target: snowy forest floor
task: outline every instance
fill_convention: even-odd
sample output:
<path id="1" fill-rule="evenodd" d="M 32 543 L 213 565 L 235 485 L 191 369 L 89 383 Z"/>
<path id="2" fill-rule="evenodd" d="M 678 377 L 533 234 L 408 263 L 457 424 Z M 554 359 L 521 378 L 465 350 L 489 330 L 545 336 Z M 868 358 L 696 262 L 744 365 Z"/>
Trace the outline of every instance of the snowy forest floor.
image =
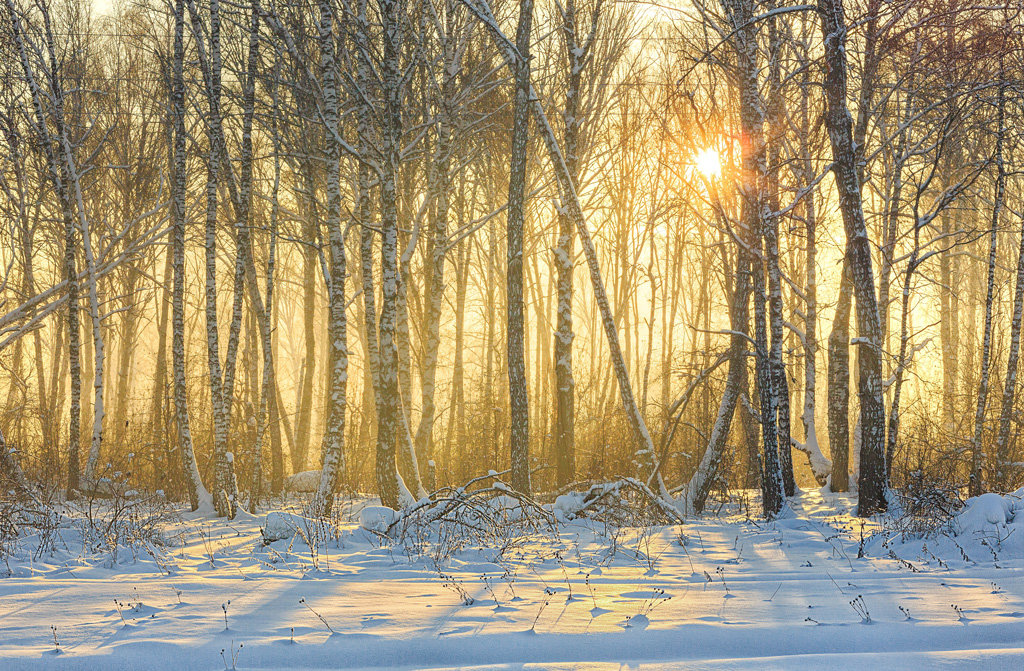
<path id="1" fill-rule="evenodd" d="M 785 518 L 768 523 L 728 509 L 672 527 L 615 529 L 591 520 L 562 521 L 554 532 L 505 538 L 501 546 L 454 548 L 454 540 L 434 537 L 392 545 L 359 526 L 358 503 L 349 505 L 338 528 L 311 527 L 292 514 L 275 514 L 276 521 L 298 520 L 288 538 L 264 541 L 265 515 L 227 521 L 177 513 L 151 531 L 164 539 L 164 545 L 108 543 L 104 552 L 71 521 L 7 547 L 0 578 L 0 669 L 271 669 L 452 668 L 634 669 L 895 668 L 1024 668 L 1024 529 L 1024 516 L 1013 499 L 993 496 L 969 508 L 943 532 L 926 538 L 901 535 L 885 517 L 863 526 L 852 514 L 854 499 L 812 491 L 797 495 Z"/>

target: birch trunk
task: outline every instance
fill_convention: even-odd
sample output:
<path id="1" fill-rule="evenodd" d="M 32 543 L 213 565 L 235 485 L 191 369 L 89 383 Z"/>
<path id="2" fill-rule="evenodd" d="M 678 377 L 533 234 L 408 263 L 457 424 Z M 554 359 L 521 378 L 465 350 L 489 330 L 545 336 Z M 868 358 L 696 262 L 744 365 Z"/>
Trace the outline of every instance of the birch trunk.
<path id="1" fill-rule="evenodd" d="M 897 444 L 900 419 L 900 407 L 904 375 L 908 364 L 908 347 L 910 336 L 908 329 L 908 322 L 910 307 L 911 285 L 914 273 L 919 262 L 921 222 L 915 221 L 913 236 L 914 240 L 913 247 L 904 276 L 900 318 L 900 339 L 899 352 L 893 384 L 893 394 L 889 413 L 888 432 L 886 446 L 886 466 L 890 466 Z"/>
<path id="2" fill-rule="evenodd" d="M 940 334 L 942 351 L 943 377 L 942 413 L 946 427 L 954 427 L 957 395 L 957 384 L 959 376 L 959 350 L 960 346 L 959 319 L 959 309 L 960 297 L 953 287 L 954 283 L 959 279 L 955 270 L 957 265 L 952 254 L 947 251 L 940 256 L 939 290 L 940 294 Z M 944 211 L 940 216 L 941 231 L 945 235 L 950 235 L 952 231 L 949 213 Z"/>
<path id="3" fill-rule="evenodd" d="M 80 488 L 80 440 L 82 428 L 81 405 L 81 353 L 79 307 L 79 286 L 76 267 L 75 250 L 76 246 L 73 221 L 65 214 L 64 227 L 64 267 L 68 290 L 68 305 L 67 310 L 70 395 L 67 498 L 74 498 Z"/>
<path id="4" fill-rule="evenodd" d="M 280 208 L 281 160 L 282 148 L 279 127 L 280 105 L 277 86 L 280 70 L 279 60 L 275 65 L 271 86 L 272 107 L 270 120 L 273 152 L 273 177 L 270 196 L 271 204 L 267 263 L 266 267 L 265 312 L 266 334 L 263 338 L 263 393 L 266 399 L 267 427 L 271 434 L 271 493 L 277 495 L 282 491 L 284 474 L 284 458 L 280 423 L 281 415 L 279 402 L 280 394 L 276 378 L 275 343 L 270 334 L 277 332 L 275 320 L 275 277 Z M 254 20 L 260 20 L 257 12 Z"/>
<path id="5" fill-rule="evenodd" d="M 957 258 L 947 249 L 940 256 L 939 296 L 943 383 L 942 410 L 946 430 L 952 432 L 956 424 L 955 416 L 959 373 L 960 331 L 959 307 L 960 295 L 952 286 L 957 279 Z M 948 139 L 951 146 L 951 158 L 947 174 L 950 185 L 954 181 L 957 167 L 963 165 L 964 158 L 962 142 L 958 136 Z M 944 40 L 946 49 L 957 49 L 957 21 L 944 22 L 945 33 Z M 955 114 L 956 95 L 954 82 L 946 82 L 944 93 L 949 96 L 949 115 Z M 944 210 L 940 215 L 941 232 L 949 236 L 952 232 L 949 212 Z M 1003 78 L 1002 60 L 1000 60 L 998 77 Z"/>
<path id="6" fill-rule="evenodd" d="M 763 511 L 766 517 L 774 517 L 781 511 L 785 503 L 785 488 L 779 454 L 777 417 L 778 413 L 777 393 L 774 387 L 775 376 L 773 363 L 769 352 L 764 271 L 760 263 L 755 262 L 753 278 L 755 370 L 759 400 L 763 453 L 761 486 Z M 756 251 L 760 254 L 764 254 L 763 233 L 758 236 Z M 748 220 L 749 224 L 758 223 Z"/>
<path id="7" fill-rule="evenodd" d="M 63 151 L 63 144 L 57 146 L 49 129 L 47 116 L 43 106 L 43 93 L 30 59 L 27 41 L 20 14 L 11 0 L 5 0 L 20 63 L 30 92 L 34 121 L 34 131 L 45 152 L 47 169 L 59 200 L 64 234 L 64 271 L 67 284 L 67 315 L 70 387 L 70 402 L 67 497 L 73 499 L 80 487 L 81 385 L 81 353 L 79 307 L 79 283 L 76 259 L 76 215 L 69 185 L 70 178 L 66 162 L 62 160 L 58 151 Z M 51 59 L 51 88 L 60 74 Z M 48 18 L 48 9 L 42 6 L 43 15 Z"/>
<path id="8" fill-rule="evenodd" d="M 1009 350 L 995 448 L 995 466 L 992 484 L 1000 490 L 1007 490 L 1012 484 L 1010 477 L 1013 471 L 1009 452 L 1011 422 L 1014 410 L 1021 343 L 1022 311 L 1024 313 L 1024 218 L 1022 218 L 1013 301 Z M 1005 182 L 1005 167 L 1002 154 L 1005 96 L 1005 75 L 1002 56 L 1000 62 L 999 76 L 1001 84 L 999 89 L 998 130 L 997 171 Z M 993 216 L 993 232 L 998 228 L 998 213 Z M 1002 196 L 997 189 L 997 206 L 1001 206 Z M 949 354 L 944 350 L 944 356 L 955 359 L 955 350 L 951 344 L 954 354 Z M 945 264 L 949 264 L 948 255 L 943 255 L 942 260 Z M 945 386 L 955 388 L 955 378 Z M 980 482 L 980 469 L 971 471 L 978 473 Z M 990 315 L 986 314 L 986 324 Z M 956 300 L 950 295 L 950 301 Z"/>
<path id="9" fill-rule="evenodd" d="M 765 202 L 768 212 L 762 224 L 764 232 L 765 258 L 768 280 L 768 302 L 771 340 L 769 355 L 773 381 L 772 388 L 775 397 L 779 461 L 785 494 L 788 498 L 795 494 L 795 480 L 793 475 L 790 399 L 786 367 L 783 355 L 785 321 L 779 246 L 779 182 L 778 171 L 782 165 L 780 144 L 784 135 L 783 119 L 785 115 L 782 98 L 781 36 L 774 16 L 768 20 L 768 55 L 769 89 L 766 113 L 770 135 L 765 144 Z M 767 8 L 774 8 L 771 2 Z"/>
<path id="10" fill-rule="evenodd" d="M 703 511 L 721 462 L 737 405 L 747 383 L 747 355 L 749 343 L 749 307 L 751 291 L 751 256 L 741 243 L 737 248 L 733 288 L 729 306 L 731 335 L 730 340 L 728 375 L 715 420 L 702 459 L 684 491 L 681 503 L 684 512 L 698 514 Z"/>
<path id="11" fill-rule="evenodd" d="M 1009 452 L 1011 423 L 1015 404 L 1021 341 L 1022 313 L 1024 313 L 1024 218 L 1022 218 L 1021 237 L 1018 253 L 1008 358 L 1003 390 L 995 449 L 995 470 L 992 484 L 1000 490 L 1007 490 L 1012 484 L 1010 477 L 1013 471 Z"/>
<path id="12" fill-rule="evenodd" d="M 365 366 L 371 387 L 369 396 L 373 400 L 374 408 L 378 414 L 382 402 L 380 390 L 380 353 L 377 329 L 377 313 L 374 283 L 374 237 L 370 188 L 370 175 L 367 161 L 371 154 L 372 110 L 367 101 L 362 101 L 357 107 L 357 126 L 358 148 L 361 160 L 357 164 L 356 218 L 360 226 L 361 293 L 363 301 Z M 354 39 L 358 49 L 364 52 L 368 49 L 369 26 L 366 14 L 366 0 L 360 0 L 358 4 Z M 360 59 L 357 68 L 358 83 L 364 90 L 369 86 L 371 79 L 370 69 L 365 57 Z M 382 438 L 378 433 L 376 446 L 378 462 L 385 448 L 381 442 Z"/>
<path id="13" fill-rule="evenodd" d="M 259 29 L 261 8 L 258 0 L 251 0 L 247 61 L 243 85 L 243 118 L 241 152 L 241 171 L 237 196 L 233 198 L 235 207 L 237 240 L 237 251 L 256 321 L 262 356 L 262 381 L 257 392 L 256 433 L 251 459 L 253 471 L 250 508 L 254 513 L 262 493 L 263 449 L 275 396 L 276 382 L 272 328 L 273 312 L 273 294 L 276 246 L 275 232 L 271 230 L 266 271 L 266 298 L 262 297 L 258 286 L 251 230 L 253 186 L 253 124 L 255 113 L 255 85 L 259 60 Z M 278 441 L 271 440 L 272 491 L 279 491 L 283 480 L 279 435 Z M 276 113 L 275 108 L 271 113 L 272 132 L 275 149 L 277 144 Z M 275 179 L 273 188 L 275 197 L 280 175 L 275 151 Z M 276 226 L 276 206 L 272 204 L 272 227 Z M 276 87 L 272 93 L 276 100 Z"/>
<path id="14" fill-rule="evenodd" d="M 348 367 L 347 327 L 345 294 L 346 272 L 346 254 L 342 229 L 340 172 L 339 99 L 336 52 L 337 40 L 332 6 L 328 0 L 319 0 L 319 37 L 323 118 L 326 128 L 326 179 L 327 205 L 326 222 L 328 230 L 330 258 L 328 365 L 329 370 L 327 420 L 321 446 L 321 478 L 311 505 L 314 514 L 326 516 L 331 511 L 341 475 L 345 468 L 344 448 Z"/>
<path id="15" fill-rule="evenodd" d="M 298 392 L 297 407 L 296 442 L 292 465 L 295 472 L 300 472 L 306 469 L 311 442 L 314 382 L 317 373 L 316 316 L 316 252 L 311 243 L 303 247 L 302 257 L 303 300 L 302 302 L 304 355 L 301 382 Z M 311 161 L 305 160 L 300 171 L 305 191 L 306 213 L 304 227 L 306 240 L 311 241 L 316 239 L 316 232 L 320 227 L 316 202 L 315 179 L 313 179 Z"/>
<path id="16" fill-rule="evenodd" d="M 210 383 L 214 441 L 214 505 L 219 516 L 235 517 L 237 502 L 237 485 L 234 472 L 234 455 L 229 451 L 228 440 L 231 396 L 226 388 L 233 376 L 226 375 L 220 364 L 220 331 L 217 310 L 217 267 L 218 190 L 221 178 L 222 154 L 219 143 L 221 84 L 220 19 L 219 0 L 210 0 L 209 53 L 207 57 L 203 30 L 194 0 L 186 0 L 191 19 L 196 48 L 204 71 L 208 112 L 207 135 L 208 149 L 206 195 L 206 216 L 204 245 L 205 257 L 205 315 L 207 342 L 207 364 Z M 232 368 L 237 341 L 237 334 L 233 349 L 230 337 L 227 359 Z"/>
<path id="17" fill-rule="evenodd" d="M 850 356 L 849 350 L 850 336 L 849 328 L 853 297 L 853 288 L 847 260 L 845 256 L 842 267 L 838 299 L 831 332 L 828 341 L 828 429 L 832 468 L 829 488 L 834 492 L 846 492 L 849 488 L 850 430 L 849 426 Z"/>
<path id="18" fill-rule="evenodd" d="M 381 307 L 379 329 L 379 370 L 378 437 L 376 473 L 379 494 L 383 505 L 393 508 L 399 507 L 399 480 L 396 463 L 396 448 L 402 428 L 402 407 L 399 391 L 397 342 L 398 260 L 397 184 L 402 121 L 401 104 L 402 74 L 400 64 L 401 0 L 378 0 L 384 30 L 381 77 L 384 94 L 380 152 L 382 156 L 380 186 L 381 210 Z"/>
<path id="19" fill-rule="evenodd" d="M 984 491 L 984 469 L 986 458 L 983 442 L 985 415 L 990 379 L 992 337 L 993 305 L 995 298 L 995 272 L 997 260 L 997 239 L 1001 213 L 1004 202 L 1006 174 L 1003 150 L 1005 131 L 1006 85 L 1004 80 L 999 83 L 997 95 L 997 123 L 994 161 L 997 171 L 995 182 L 990 228 L 985 313 L 978 394 L 974 422 L 974 430 L 971 447 L 971 467 L 968 487 L 970 496 L 978 496 Z"/>
<path id="20" fill-rule="evenodd" d="M 524 356 L 525 342 L 523 280 L 523 237 L 529 118 L 530 74 L 529 53 L 533 13 L 533 0 L 520 0 L 518 25 L 516 35 L 516 49 L 521 58 L 514 64 L 515 88 L 506 234 L 507 254 L 506 289 L 507 329 L 507 352 L 510 410 L 510 439 L 511 485 L 519 491 L 527 494 L 531 493 L 529 448 L 529 408 Z"/>
<path id="21" fill-rule="evenodd" d="M 830 489 L 835 492 L 846 492 L 849 488 L 850 431 L 849 424 L 850 368 L 850 321 L 852 309 L 853 288 L 849 265 L 848 248 L 844 253 L 836 310 L 828 342 L 828 379 L 827 383 L 829 444 L 832 463 Z M 879 38 L 878 15 L 881 0 L 870 0 L 867 10 L 864 49 L 864 63 L 858 95 L 857 116 L 853 131 L 853 137 L 859 183 L 863 185 L 865 167 L 864 150 L 876 84 L 878 64 L 877 43 Z"/>
<path id="22" fill-rule="evenodd" d="M 65 120 L 65 93 L 48 9 L 43 5 L 41 12 L 45 32 L 46 52 L 49 59 L 50 98 L 53 108 L 53 118 L 56 134 L 54 138 L 57 144 L 56 156 L 64 173 L 65 185 L 68 202 L 67 207 L 71 210 L 82 241 L 82 249 L 86 265 L 86 276 L 87 302 L 92 330 L 94 360 L 93 373 L 93 419 L 89 453 L 83 477 L 84 484 L 91 490 L 95 487 L 95 468 L 99 458 L 103 432 L 105 350 L 102 330 L 96 264 L 92 246 L 90 227 L 85 207 L 79 171 L 73 146 Z"/>
<path id="23" fill-rule="evenodd" d="M 574 423 L 575 419 L 575 380 L 573 374 L 573 284 L 575 245 L 573 223 L 564 208 L 560 208 L 558 214 L 558 236 L 554 254 L 557 275 L 556 290 L 556 327 L 554 343 L 555 393 L 555 428 L 556 484 L 563 487 L 575 479 L 576 468 Z M 567 0 L 563 14 L 566 43 L 565 49 L 568 80 L 563 115 L 563 141 L 566 169 L 574 187 L 578 185 L 579 173 L 578 145 L 581 121 L 580 114 L 581 81 L 592 39 L 582 45 L 578 32 L 578 18 L 575 0 Z"/>
<path id="24" fill-rule="evenodd" d="M 397 365 L 399 421 L 399 442 L 396 446 L 400 499 L 408 495 L 420 499 L 427 495 L 421 480 L 416 448 L 411 428 L 411 413 L 410 402 L 412 386 L 408 305 L 409 279 L 411 271 L 412 256 L 416 249 L 420 231 L 420 223 L 418 219 L 398 258 L 397 291 L 395 303 L 395 352 Z M 410 177 L 401 187 L 407 194 L 414 189 Z M 396 211 L 401 219 L 403 208 L 397 207 L 398 182 L 396 178 Z M 399 242 L 403 237 L 399 228 Z"/>
<path id="25" fill-rule="evenodd" d="M 175 18 L 173 78 L 171 101 L 173 123 L 172 226 L 173 285 L 172 290 L 172 361 L 173 395 L 183 473 L 192 510 L 212 507 L 212 500 L 203 483 L 194 452 L 188 408 L 186 372 L 184 295 L 185 291 L 185 241 L 187 176 L 183 65 L 184 55 L 184 0 L 175 0 Z"/>
<path id="26" fill-rule="evenodd" d="M 812 190 L 804 196 L 804 210 L 806 243 L 804 296 L 806 308 L 802 341 L 804 352 L 804 399 L 801 419 L 804 429 L 804 443 L 796 446 L 806 453 L 814 477 L 819 485 L 825 485 L 834 465 L 822 452 L 816 430 L 816 382 L 818 343 L 817 325 L 818 317 L 817 286 L 817 206 L 816 193 Z M 800 164 L 802 187 L 810 190 L 816 172 L 812 162 L 809 138 L 812 126 L 808 102 L 808 95 L 806 91 L 801 95 L 800 112 L 801 125 L 800 144 Z"/>
<path id="27" fill-rule="evenodd" d="M 771 298 L 773 306 L 782 296 L 768 297 L 765 278 L 767 269 L 769 282 L 774 290 L 778 273 L 777 224 L 771 202 L 766 146 L 764 134 L 765 109 L 759 86 L 757 50 L 757 34 L 753 19 L 753 3 L 748 0 L 725 0 L 723 7 L 735 32 L 736 71 L 739 100 L 741 132 L 741 218 L 737 241 L 751 256 L 754 327 L 755 370 L 760 402 L 761 428 L 763 449 L 762 500 L 764 515 L 772 518 L 781 511 L 785 500 L 785 486 L 780 459 L 778 365 L 769 349 L 768 337 L 769 319 L 776 320 L 766 312 L 766 302 Z"/>
<path id="28" fill-rule="evenodd" d="M 456 292 L 454 316 L 455 320 L 454 353 L 448 423 L 445 447 L 445 460 L 447 472 L 450 476 L 456 475 L 455 464 L 465 465 L 466 457 L 463 453 L 465 446 L 465 421 L 464 358 L 465 310 L 468 279 L 467 267 L 468 263 L 468 243 L 464 240 L 459 240 L 456 247 L 454 263 Z M 459 218 L 458 227 L 461 231 L 464 208 L 464 180 L 460 180 L 458 189 L 456 213 Z M 453 441 L 459 446 L 460 454 L 457 460 L 454 454 Z"/>
<path id="29" fill-rule="evenodd" d="M 825 119 L 833 152 L 833 169 L 847 241 L 847 255 L 855 295 L 859 338 L 862 345 L 858 352 L 859 374 L 859 394 L 861 406 L 861 436 L 858 515 L 865 516 L 885 511 L 887 505 L 885 494 L 885 410 L 882 392 L 881 331 L 878 306 L 872 266 L 871 248 L 865 224 L 857 165 L 857 154 L 852 135 L 852 121 L 846 101 L 847 88 L 846 25 L 842 0 L 819 0 L 825 59 L 824 91 L 827 108 Z"/>

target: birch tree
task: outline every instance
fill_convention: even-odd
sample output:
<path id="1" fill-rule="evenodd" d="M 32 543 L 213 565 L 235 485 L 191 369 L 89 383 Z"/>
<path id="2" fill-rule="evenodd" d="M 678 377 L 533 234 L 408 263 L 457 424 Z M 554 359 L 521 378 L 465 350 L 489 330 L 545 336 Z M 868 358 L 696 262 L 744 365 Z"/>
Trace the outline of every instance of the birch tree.
<path id="1" fill-rule="evenodd" d="M 184 52 L 184 24 L 185 0 L 174 0 L 174 45 L 173 49 L 171 102 L 173 147 L 172 152 L 172 173 L 171 194 L 173 279 L 172 298 L 172 342 L 173 394 L 179 446 L 189 499 L 193 510 L 212 506 L 212 500 L 202 481 L 194 450 L 187 398 L 184 301 L 185 289 L 185 255 L 187 168 L 185 119 Z"/>
<path id="2" fill-rule="evenodd" d="M 872 265 L 871 250 L 864 217 L 852 130 L 852 121 L 846 101 L 847 89 L 847 63 L 845 47 L 847 30 L 842 0 L 819 0 L 818 9 L 822 22 L 825 62 L 824 94 L 827 108 L 825 119 L 833 154 L 833 169 L 846 236 L 849 270 L 855 296 L 858 330 L 859 395 L 861 407 L 861 435 L 858 515 L 866 516 L 884 511 L 888 505 L 885 496 L 885 409 L 882 394 L 881 347 L 879 314 Z"/>
<path id="3" fill-rule="evenodd" d="M 56 128 L 57 138 L 51 135 L 44 99 L 45 93 L 37 78 L 36 67 L 32 61 L 22 14 L 15 6 L 12 0 L 4 0 L 23 73 L 30 91 L 32 109 L 34 117 L 33 130 L 44 150 L 49 175 L 58 196 L 64 231 L 64 265 L 67 296 L 67 311 L 70 383 L 70 413 L 67 493 L 69 498 L 75 496 L 80 485 L 81 385 L 79 302 L 79 279 L 76 257 L 78 225 L 75 219 L 82 214 L 75 209 L 78 201 L 74 198 L 73 175 L 64 152 L 71 147 L 65 140 L 62 120 L 53 120 L 61 125 Z M 51 87 L 59 74 L 51 58 L 49 76 Z M 45 15 L 47 11 L 45 6 L 40 9 Z M 49 103 L 55 106 L 55 97 Z"/>
<path id="4" fill-rule="evenodd" d="M 327 424 L 321 447 L 321 477 L 313 503 L 313 510 L 324 515 L 330 512 L 341 474 L 345 468 L 344 440 L 347 403 L 348 357 L 345 287 L 347 276 L 347 262 L 342 225 L 342 211 L 340 175 L 341 141 L 339 122 L 339 92 L 336 54 L 337 42 L 335 11 L 328 0 L 318 0 L 321 90 L 323 101 L 322 117 L 326 133 L 326 180 L 327 202 L 326 223 L 328 231 L 330 259 L 329 310 L 329 406 L 327 410 Z"/>
<path id="5" fill-rule="evenodd" d="M 525 338 L 523 295 L 523 231 L 525 220 L 525 197 L 529 124 L 530 68 L 530 49 L 533 14 L 533 0 L 520 0 L 515 46 L 519 58 L 513 65 L 515 81 L 508 205 L 506 228 L 507 265 L 506 270 L 507 348 L 510 408 L 510 459 L 512 467 L 511 485 L 521 492 L 530 493 L 529 422 L 529 410 L 524 356 Z"/>
<path id="6" fill-rule="evenodd" d="M 403 412 L 399 389 L 396 333 L 398 316 L 398 172 L 401 148 L 403 75 L 400 61 L 404 3 L 400 0 L 377 0 L 382 24 L 382 51 L 380 72 L 383 101 L 380 147 L 381 305 L 379 328 L 380 368 L 380 396 L 377 409 L 378 419 L 377 481 L 382 503 L 396 509 L 399 504 L 400 484 L 395 461 L 397 444 L 402 438 Z"/>
<path id="7" fill-rule="evenodd" d="M 994 162 L 996 170 L 990 220 L 985 309 L 981 353 L 981 362 L 971 450 L 970 472 L 968 489 L 971 496 L 981 495 L 984 487 L 984 469 L 986 457 L 984 449 L 983 435 L 990 380 L 994 301 L 996 288 L 995 277 L 998 247 L 998 234 L 1005 195 L 1006 175 L 1005 158 L 1003 153 L 1006 130 L 1006 80 L 1001 78 L 997 86 Z"/>

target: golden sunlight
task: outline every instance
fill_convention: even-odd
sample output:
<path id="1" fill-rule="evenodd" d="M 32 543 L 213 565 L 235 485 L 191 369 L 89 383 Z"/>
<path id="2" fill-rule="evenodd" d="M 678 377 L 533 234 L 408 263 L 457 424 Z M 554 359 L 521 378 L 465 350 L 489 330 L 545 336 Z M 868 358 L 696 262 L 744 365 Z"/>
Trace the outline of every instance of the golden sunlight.
<path id="1" fill-rule="evenodd" d="M 712 148 L 705 148 L 700 150 L 695 154 L 694 163 L 698 171 L 707 178 L 716 178 L 721 176 L 722 169 L 719 152 Z"/>

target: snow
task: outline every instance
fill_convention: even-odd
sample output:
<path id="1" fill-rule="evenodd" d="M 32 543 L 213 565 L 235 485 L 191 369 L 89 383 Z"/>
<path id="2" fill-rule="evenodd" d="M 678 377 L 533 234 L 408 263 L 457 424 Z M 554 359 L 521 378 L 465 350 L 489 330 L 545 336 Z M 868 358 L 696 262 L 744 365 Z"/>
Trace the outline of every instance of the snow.
<path id="1" fill-rule="evenodd" d="M 592 519 L 567 519 L 580 495 L 561 496 L 553 507 L 558 531 L 483 536 L 489 541 L 455 547 L 442 533 L 409 533 L 402 544 L 378 536 L 396 514 L 370 500 L 348 501 L 333 522 L 305 518 L 295 504 L 232 522 L 184 512 L 159 521 L 157 534 L 127 536 L 115 553 L 101 544 L 88 544 L 81 519 L 64 514 L 49 547 L 40 548 L 42 532 L 19 539 L 0 568 L 0 610 L 0 669 L 144 669 L 148 671 L 231 668 L 233 654 L 238 669 L 486 668 L 493 669 L 635 669 L 892 668 L 1021 668 L 1024 664 L 1024 539 L 1021 493 L 973 498 L 951 522 L 929 534 L 912 535 L 896 530 L 896 520 L 880 518 L 863 523 L 852 515 L 854 499 L 812 490 L 792 500 L 787 518 L 769 524 L 736 505 L 676 527 L 615 528 Z M 515 499 L 499 493 L 494 511 L 522 511 Z"/>
<path id="2" fill-rule="evenodd" d="M 956 561 L 969 566 L 988 565 L 1000 568 L 1021 568 L 1024 562 L 1018 561 L 1024 557 L 1024 488 L 1004 496 L 989 492 L 967 500 L 962 510 L 943 527 L 943 533 L 937 533 L 928 538 L 919 538 L 914 535 L 899 534 L 886 540 L 886 548 L 905 548 L 904 552 L 915 552 L 922 556 L 935 555 L 939 558 L 953 557 Z"/>
<path id="3" fill-rule="evenodd" d="M 956 516 L 955 523 L 959 527 L 958 534 L 973 532 L 983 532 L 992 528 L 1001 530 L 1014 521 L 1015 506 L 1011 498 L 993 493 L 985 493 L 968 501 L 963 511 Z"/>
<path id="4" fill-rule="evenodd" d="M 584 494 L 577 492 L 571 492 L 557 496 L 554 501 L 553 506 L 553 512 L 560 521 L 569 521 L 573 516 L 573 511 L 579 510 L 584 502 Z"/>
<path id="5" fill-rule="evenodd" d="M 379 533 L 385 533 L 390 525 L 394 523 L 396 519 L 396 514 L 393 509 L 383 506 L 366 506 L 359 512 L 359 527 L 364 530 Z"/>
<path id="6" fill-rule="evenodd" d="M 271 511 L 266 515 L 262 529 L 262 535 L 265 541 L 271 542 L 280 540 L 289 539 L 317 524 L 317 521 L 294 513 L 283 511 Z"/>

